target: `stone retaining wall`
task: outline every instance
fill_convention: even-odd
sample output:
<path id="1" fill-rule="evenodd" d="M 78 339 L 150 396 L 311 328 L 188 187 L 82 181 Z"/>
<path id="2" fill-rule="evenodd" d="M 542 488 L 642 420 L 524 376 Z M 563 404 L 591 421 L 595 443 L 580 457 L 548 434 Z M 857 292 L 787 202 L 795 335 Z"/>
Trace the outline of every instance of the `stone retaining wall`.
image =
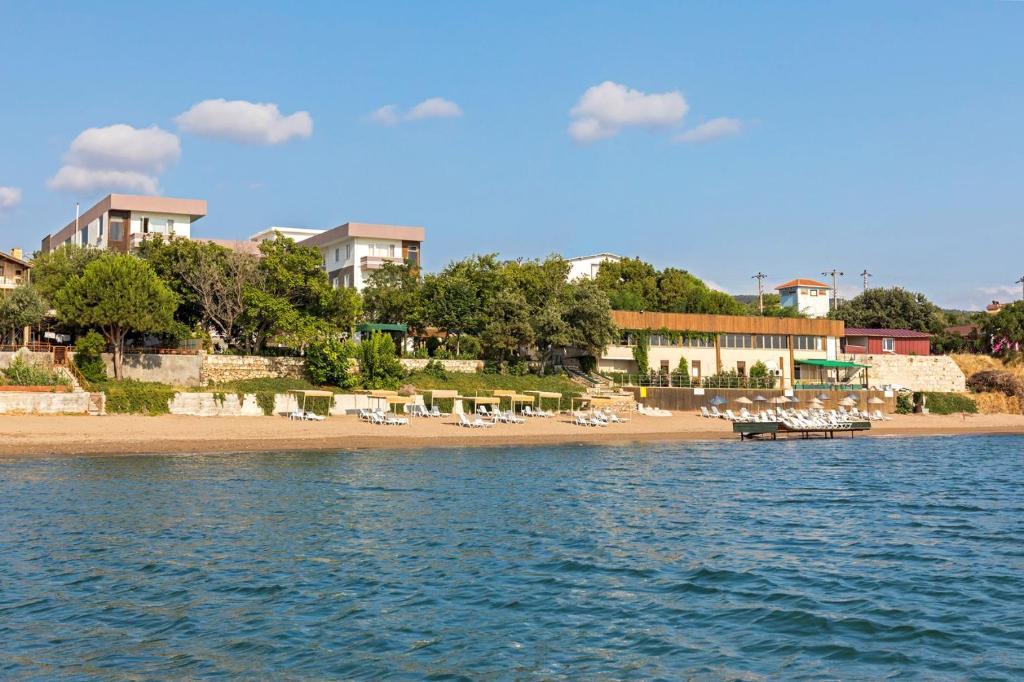
<path id="1" fill-rule="evenodd" d="M 64 414 L 89 414 L 90 400 L 90 394 L 86 392 L 49 393 L 37 392 L 5 392 L 0 392 L 0 414 L 43 414 L 47 415 Z"/>
<path id="2" fill-rule="evenodd" d="M 0 351 L 0 369 L 7 368 L 10 364 L 16 354 L 21 356 L 26 363 L 38 365 L 48 368 L 52 368 L 53 364 L 53 357 L 51 353 L 45 352 L 34 352 L 23 348 L 17 351 Z"/>
<path id="3" fill-rule="evenodd" d="M 124 378 L 147 382 L 155 382 L 183 386 L 194 386 L 200 384 L 203 356 L 199 355 L 181 355 L 138 353 L 129 353 L 124 355 L 123 364 L 123 372 Z M 102 357 L 106 366 L 107 376 L 114 377 L 113 357 L 112 353 L 103 353 Z"/>
<path id="4" fill-rule="evenodd" d="M 482 372 L 484 368 L 484 362 L 481 360 L 458 360 L 447 359 L 443 360 L 434 360 L 434 362 L 440 362 L 445 371 L 455 373 L 473 373 Z M 409 358 L 401 358 L 399 363 L 408 371 L 419 371 L 425 368 L 431 359 Z"/>
<path id="5" fill-rule="evenodd" d="M 202 355 L 201 385 L 259 378 L 302 378 L 304 374 L 305 362 L 302 358 L 286 357 L 243 356 L 221 355 Z"/>
<path id="6" fill-rule="evenodd" d="M 868 377 L 870 386 L 899 385 L 915 391 L 956 392 L 966 392 L 966 379 L 959 367 L 951 357 L 943 355 L 929 356 L 896 355 L 892 354 L 872 355 L 861 355 L 845 355 L 841 358 L 868 365 Z"/>

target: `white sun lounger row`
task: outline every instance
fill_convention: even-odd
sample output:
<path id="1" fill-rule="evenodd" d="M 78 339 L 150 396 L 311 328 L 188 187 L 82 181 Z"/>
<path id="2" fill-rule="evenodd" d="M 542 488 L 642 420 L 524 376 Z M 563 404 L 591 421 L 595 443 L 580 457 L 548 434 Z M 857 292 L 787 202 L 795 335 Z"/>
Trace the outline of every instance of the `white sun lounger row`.
<path id="1" fill-rule="evenodd" d="M 359 419 L 377 425 L 406 425 L 410 424 L 409 418 L 404 417 L 400 417 L 392 413 L 386 413 L 381 409 L 373 410 L 360 409 L 358 412 Z"/>

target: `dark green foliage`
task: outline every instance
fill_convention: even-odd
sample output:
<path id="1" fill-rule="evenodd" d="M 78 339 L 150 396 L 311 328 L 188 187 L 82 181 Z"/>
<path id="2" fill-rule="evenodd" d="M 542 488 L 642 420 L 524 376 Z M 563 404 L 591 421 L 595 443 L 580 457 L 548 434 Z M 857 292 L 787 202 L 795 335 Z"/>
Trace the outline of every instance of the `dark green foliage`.
<path id="1" fill-rule="evenodd" d="M 23 285 L 8 291 L 0 291 L 0 341 L 9 342 L 13 344 L 20 344 L 22 332 L 25 327 L 33 327 L 43 320 L 49 307 L 35 286 L 29 285 Z"/>
<path id="2" fill-rule="evenodd" d="M 389 335 L 381 332 L 373 332 L 369 338 L 363 340 L 359 346 L 360 381 L 364 388 L 371 389 L 397 389 L 405 376 L 405 372 L 396 356 L 394 343 Z"/>
<path id="3" fill-rule="evenodd" d="M 766 389 L 773 388 L 776 383 L 776 378 L 769 376 L 752 376 L 748 377 L 740 374 L 734 369 L 728 369 L 703 378 L 702 381 L 703 386 L 707 388 L 761 388 Z"/>
<path id="4" fill-rule="evenodd" d="M 968 413 L 973 414 L 977 413 L 977 405 L 973 398 L 961 394 L 951 393 L 925 392 L 914 394 L 916 403 L 919 396 L 923 395 L 926 400 L 925 405 L 929 412 L 934 414 L 943 415 L 958 413 Z"/>
<path id="5" fill-rule="evenodd" d="M 275 393 L 271 391 L 256 391 L 255 396 L 257 403 L 262 410 L 265 416 L 272 416 L 275 403 Z"/>
<path id="6" fill-rule="evenodd" d="M 96 383 L 106 381 L 107 377 L 106 367 L 101 355 L 106 346 L 106 342 L 102 336 L 94 330 L 90 330 L 87 334 L 78 338 L 75 345 L 74 364 L 85 379 L 91 383 Z"/>
<path id="7" fill-rule="evenodd" d="M 673 268 L 658 271 L 651 265 L 641 260 L 628 258 L 618 262 L 605 262 L 601 266 L 594 283 L 608 294 L 613 309 L 625 310 L 736 315 L 746 314 L 747 309 L 728 294 L 711 289 L 700 279 L 685 271 Z"/>
<path id="8" fill-rule="evenodd" d="M 1024 344 L 1024 301 L 1019 301 L 1004 307 L 996 314 L 988 317 L 983 323 L 984 338 L 994 338 L 994 346 L 991 350 L 998 355 L 1009 356 L 1015 352 L 1015 344 Z"/>
<path id="9" fill-rule="evenodd" d="M 898 287 L 889 289 L 880 288 L 870 289 L 830 312 L 829 318 L 844 320 L 848 327 L 907 329 L 935 334 L 943 332 L 948 323 L 943 312 L 922 294 L 908 291 Z"/>
<path id="10" fill-rule="evenodd" d="M 768 377 L 769 373 L 767 365 L 763 361 L 758 361 L 749 369 L 749 374 L 750 378 L 757 378 L 762 379 Z"/>
<path id="11" fill-rule="evenodd" d="M 649 371 L 649 333 L 645 331 L 638 331 L 636 334 L 635 344 L 632 351 L 634 360 L 638 367 L 638 371 L 640 375 L 646 375 Z"/>
<path id="12" fill-rule="evenodd" d="M 176 392 L 175 388 L 164 384 L 129 380 L 109 382 L 101 385 L 101 389 L 106 395 L 106 410 L 110 413 L 140 414 L 153 416 L 169 413 L 169 404 Z"/>
<path id="13" fill-rule="evenodd" d="M 327 339 L 312 343 L 306 353 L 306 370 L 312 382 L 321 385 L 330 385 L 346 389 L 351 389 L 358 385 L 358 377 L 353 370 L 353 361 L 358 352 L 357 346 L 350 342 L 344 342 L 334 339 Z"/>
<path id="14" fill-rule="evenodd" d="M 53 301 L 58 291 L 73 277 L 80 276 L 84 271 L 87 265 L 101 256 L 104 252 L 97 249 L 83 247 L 75 245 L 65 245 L 44 254 L 37 254 L 34 259 L 31 274 L 33 284 L 46 300 Z"/>
<path id="15" fill-rule="evenodd" d="M 596 371 L 597 365 L 597 358 L 591 355 L 585 355 L 578 358 L 580 366 L 583 372 L 592 373 Z"/>
<path id="16" fill-rule="evenodd" d="M 911 414 L 914 410 L 914 402 L 912 394 L 908 393 L 900 393 L 896 399 L 896 408 L 895 410 L 897 414 Z"/>
<path id="17" fill-rule="evenodd" d="M 425 374 L 440 380 L 447 380 L 449 376 L 441 362 L 436 360 L 430 360 L 426 365 L 422 371 Z"/>

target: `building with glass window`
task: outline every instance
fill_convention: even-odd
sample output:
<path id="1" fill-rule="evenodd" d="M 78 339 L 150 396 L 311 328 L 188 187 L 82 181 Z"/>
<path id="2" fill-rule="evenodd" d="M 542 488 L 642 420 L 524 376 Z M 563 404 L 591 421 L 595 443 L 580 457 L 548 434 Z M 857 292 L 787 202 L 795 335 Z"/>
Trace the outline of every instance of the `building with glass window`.
<path id="1" fill-rule="evenodd" d="M 633 354 L 636 344 L 647 338 L 649 368 L 655 372 L 667 374 L 675 372 L 683 360 L 691 378 L 699 379 L 729 370 L 746 377 L 755 363 L 763 362 L 771 374 L 779 379 L 779 386 L 792 387 L 802 380 L 817 380 L 820 373 L 819 366 L 807 361 L 836 360 L 840 340 L 844 337 L 844 322 L 837 320 L 618 311 L 612 311 L 613 320 L 620 331 L 620 339 L 608 347 L 597 362 L 598 371 L 636 374 L 639 370 Z"/>
<path id="2" fill-rule="evenodd" d="M 12 289 L 29 283 L 31 263 L 24 259 L 22 250 L 18 248 L 12 248 L 10 253 L 0 252 L 0 289 Z"/>
<path id="3" fill-rule="evenodd" d="M 110 194 L 58 231 L 43 238 L 40 250 L 45 253 L 64 245 L 72 244 L 127 253 L 137 248 L 142 241 L 155 235 L 191 239 L 191 224 L 206 215 L 208 203 L 204 200 L 134 195 Z"/>
<path id="4" fill-rule="evenodd" d="M 336 288 L 354 288 L 361 291 L 365 287 L 368 276 L 388 263 L 405 264 L 418 268 L 421 264 L 421 247 L 425 237 L 425 230 L 421 227 L 359 223 L 349 222 L 301 241 L 301 245 L 315 247 L 321 252 L 324 267 L 331 285 Z"/>
<path id="5" fill-rule="evenodd" d="M 830 310 L 829 285 L 810 279 L 795 279 L 775 287 L 780 297 L 780 306 L 794 308 L 801 314 L 814 318 L 827 317 Z"/>
<path id="6" fill-rule="evenodd" d="M 846 328 L 841 351 L 848 354 L 881 354 L 914 355 L 923 356 L 930 355 L 930 334 L 906 329 L 864 328 Z"/>

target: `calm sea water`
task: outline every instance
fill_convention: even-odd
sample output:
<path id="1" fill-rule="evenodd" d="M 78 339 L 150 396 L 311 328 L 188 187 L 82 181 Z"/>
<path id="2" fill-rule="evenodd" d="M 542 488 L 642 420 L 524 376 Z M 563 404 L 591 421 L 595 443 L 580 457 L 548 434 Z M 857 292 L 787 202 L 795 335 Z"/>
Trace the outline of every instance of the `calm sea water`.
<path id="1" fill-rule="evenodd" d="M 818 678 L 1021 679 L 1024 675 L 1024 438 L 869 439 L 800 442 L 422 450 L 412 452 L 0 460 L 0 679 L 334 678 L 481 679 L 705 679 Z"/>

